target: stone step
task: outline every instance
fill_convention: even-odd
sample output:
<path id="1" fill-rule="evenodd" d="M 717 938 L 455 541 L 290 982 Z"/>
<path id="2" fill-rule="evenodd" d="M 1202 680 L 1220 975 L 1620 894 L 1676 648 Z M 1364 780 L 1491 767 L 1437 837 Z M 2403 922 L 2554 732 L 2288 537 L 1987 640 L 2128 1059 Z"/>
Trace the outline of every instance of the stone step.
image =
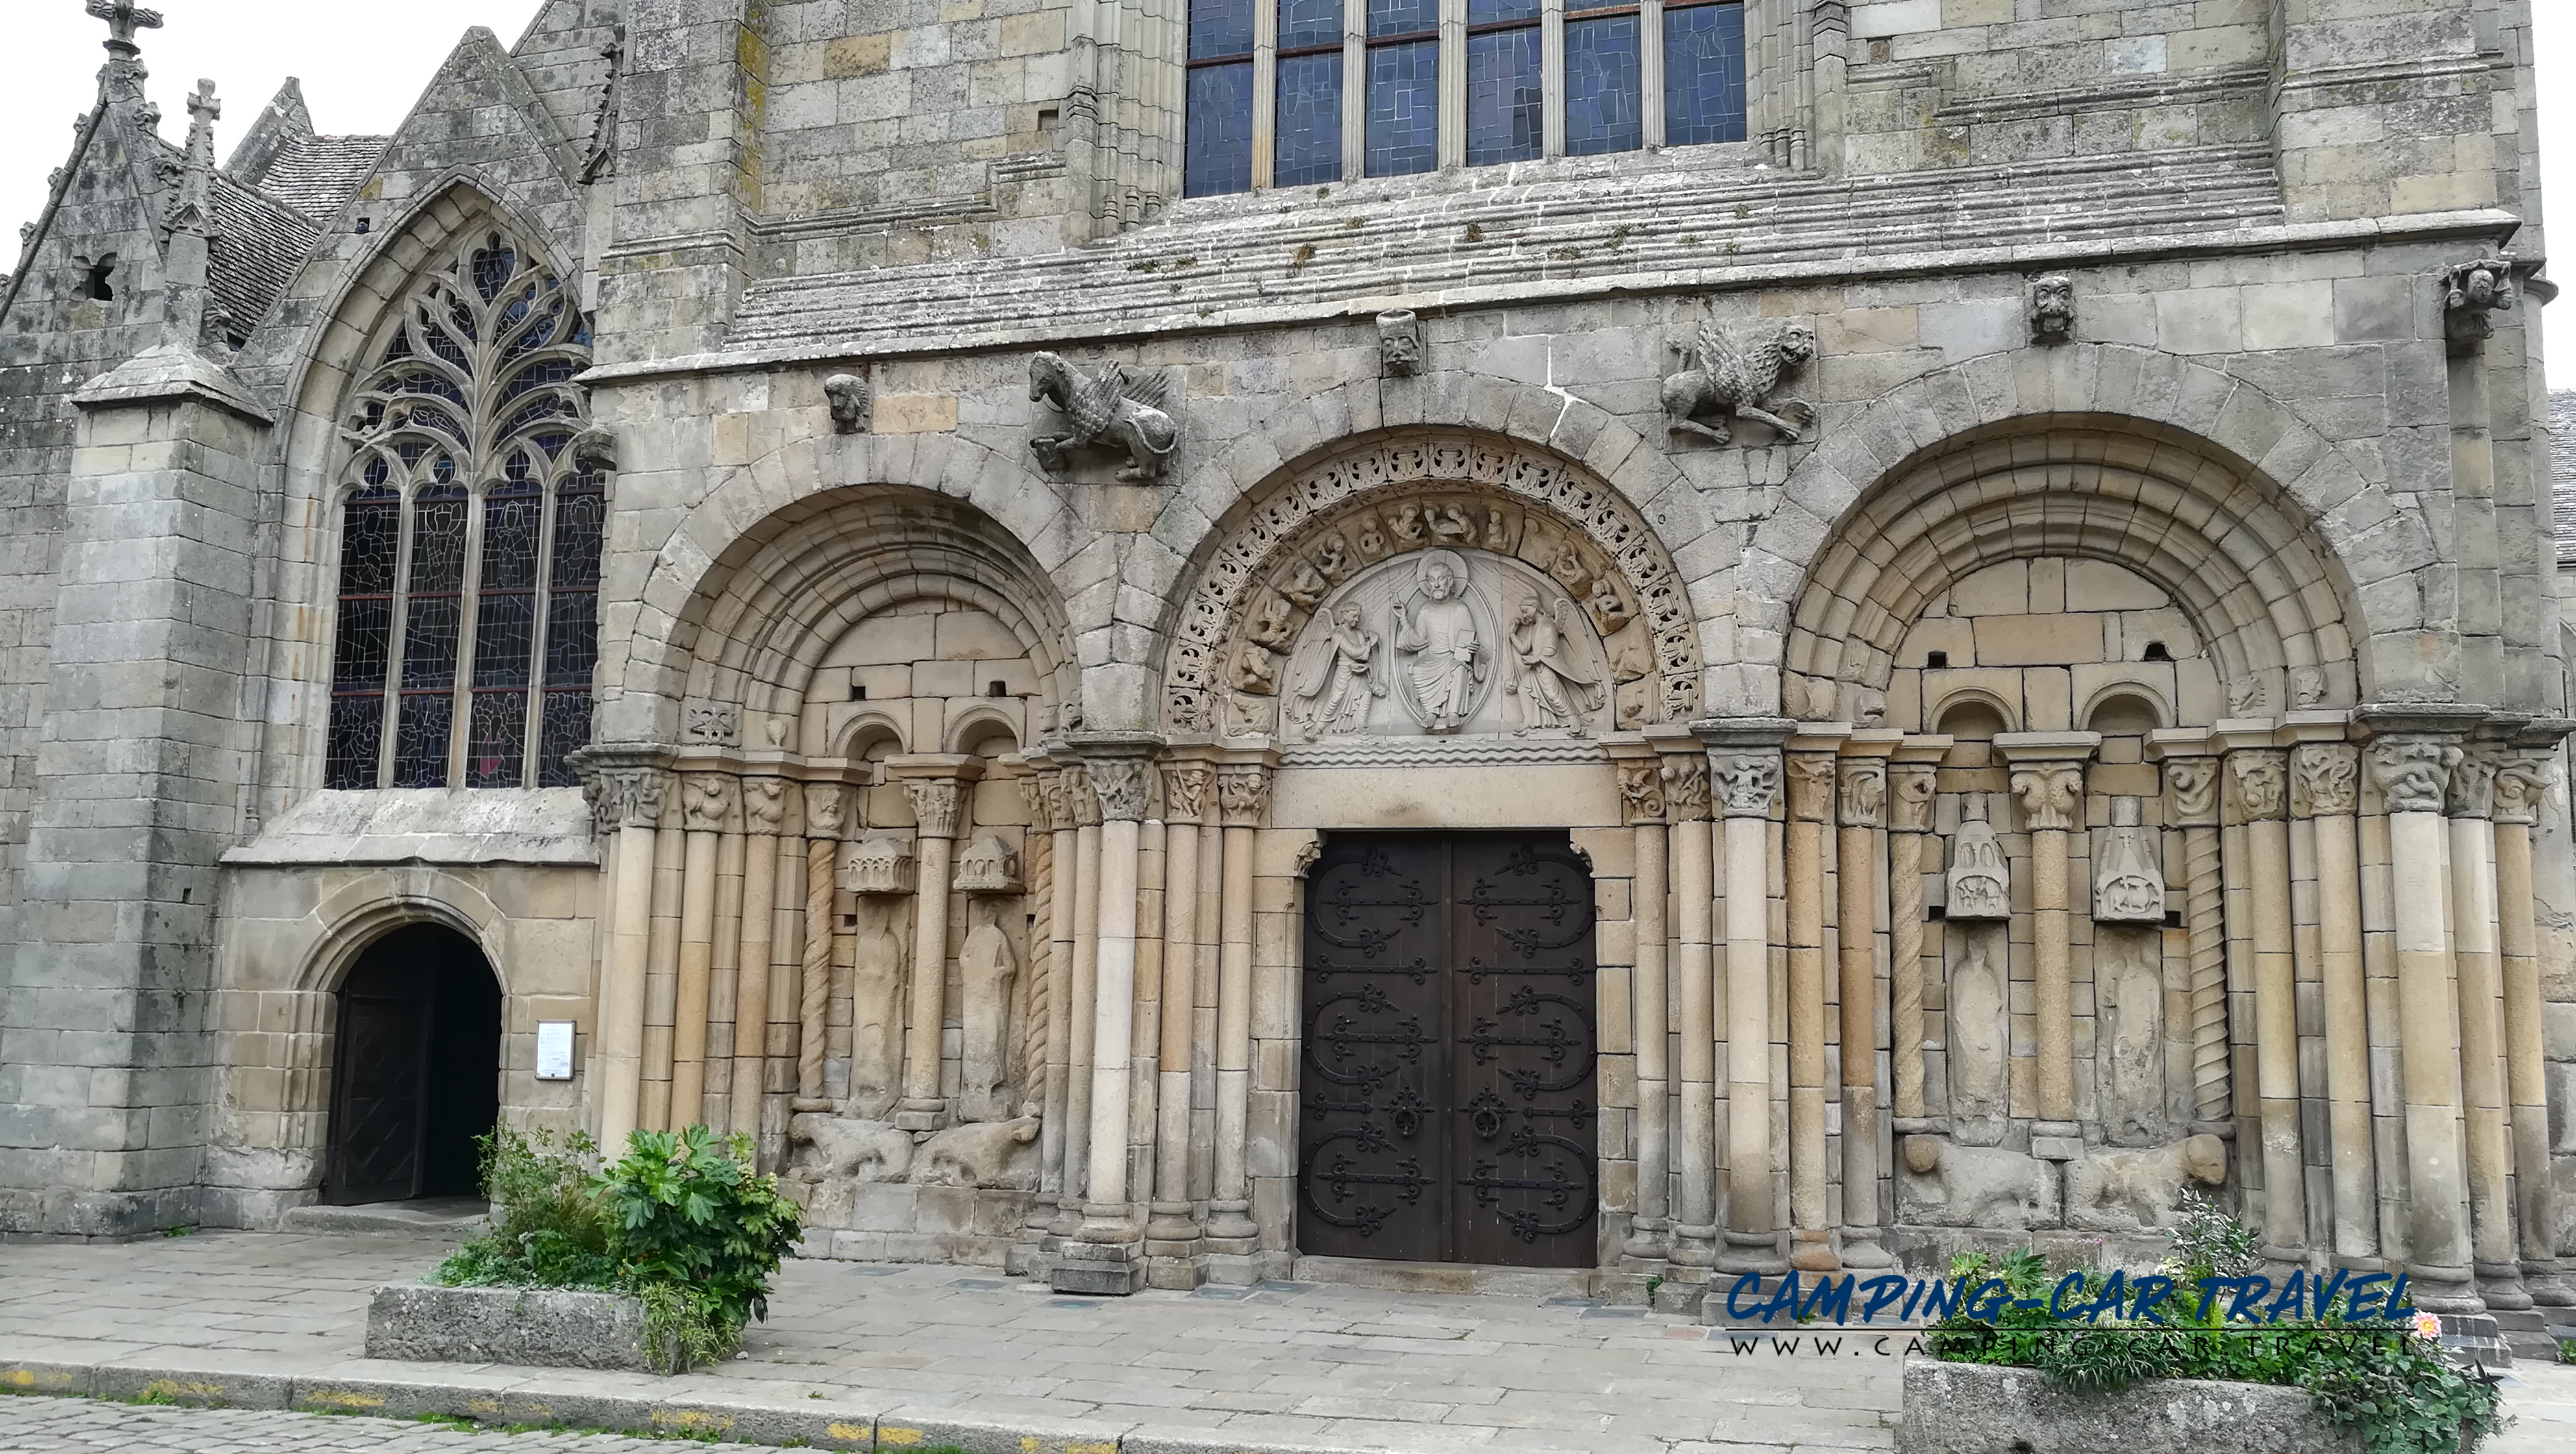
<path id="1" fill-rule="evenodd" d="M 488 1225 L 489 1204 L 480 1198 L 446 1197 L 346 1206 L 310 1205 L 289 1210 L 281 1224 L 281 1231 L 314 1235 L 373 1237 L 435 1237 L 462 1240 L 481 1233 Z"/>

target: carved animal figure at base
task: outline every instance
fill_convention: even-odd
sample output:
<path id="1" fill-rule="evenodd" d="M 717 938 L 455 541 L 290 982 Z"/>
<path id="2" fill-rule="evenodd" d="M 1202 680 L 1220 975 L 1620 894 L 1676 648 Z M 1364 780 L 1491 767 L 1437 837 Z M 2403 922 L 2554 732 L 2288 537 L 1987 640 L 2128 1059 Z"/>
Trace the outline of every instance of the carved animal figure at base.
<path id="1" fill-rule="evenodd" d="M 863 1182 L 902 1181 L 914 1163 L 914 1144 L 909 1134 L 888 1123 L 810 1112 L 793 1116 L 788 1133 L 796 1147 L 790 1176 L 809 1183 L 838 1179 Z"/>
<path id="2" fill-rule="evenodd" d="M 1733 331 L 1705 324 L 1687 355 L 1692 366 L 1663 380 L 1662 400 L 1671 430 L 1700 434 L 1723 446 L 1732 440 L 1732 420 L 1746 417 L 1769 425 L 1787 445 L 1803 442 L 1817 415 L 1813 405 L 1801 400 L 1785 399 L 1773 404 L 1770 397 L 1788 378 L 1816 356 L 1817 342 L 1813 326 L 1801 321 L 1773 321 Z"/>
<path id="3" fill-rule="evenodd" d="M 936 1133 L 920 1146 L 911 1179 L 916 1184 L 1030 1191 L 1036 1189 L 1039 1169 L 1035 1146 L 1041 1123 L 1035 1116 L 1010 1120 L 961 1125 Z"/>
<path id="4" fill-rule="evenodd" d="M 2067 1179 L 2067 1210 L 2069 1225 L 2086 1230 L 2131 1231 L 2174 1226 L 2176 1207 L 2187 1182 L 2216 1187 L 2226 1180 L 2226 1147 L 2219 1137 L 2202 1133 L 2162 1147 L 2134 1151 L 2094 1152 L 2069 1165 Z"/>
<path id="5" fill-rule="evenodd" d="M 2019 1152 L 1989 1147 L 1963 1146 L 1929 1136 L 1907 1137 L 1904 1153 L 1908 1176 L 1898 1177 L 1899 1220 L 1920 1225 L 2006 1230 L 2022 1230 L 2059 1225 L 2059 1199 L 2054 1165 Z"/>
<path id="6" fill-rule="evenodd" d="M 1103 363 L 1096 374 L 1085 375 L 1055 353 L 1041 351 L 1032 356 L 1030 399 L 1047 401 L 1064 414 L 1070 426 L 1066 433 L 1034 436 L 1030 445 L 1047 471 L 1060 473 L 1069 467 L 1069 451 L 1094 446 L 1125 451 L 1130 462 L 1118 471 L 1120 481 L 1156 483 L 1177 446 L 1178 426 L 1165 408 L 1164 379 L 1157 373 L 1131 373 L 1115 361 Z"/>

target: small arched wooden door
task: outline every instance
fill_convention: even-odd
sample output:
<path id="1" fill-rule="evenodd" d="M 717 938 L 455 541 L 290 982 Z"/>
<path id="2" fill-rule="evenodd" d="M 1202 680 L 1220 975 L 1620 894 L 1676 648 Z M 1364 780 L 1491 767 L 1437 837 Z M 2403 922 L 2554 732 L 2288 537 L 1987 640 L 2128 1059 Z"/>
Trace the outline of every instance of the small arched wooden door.
<path id="1" fill-rule="evenodd" d="M 470 939 L 442 926 L 421 924 L 397 929 L 365 950 L 340 989 L 328 1164 L 322 1199 L 340 1205 L 471 1194 L 479 1187 L 476 1137 L 488 1133 L 497 1118 L 502 995 L 487 961 Z"/>

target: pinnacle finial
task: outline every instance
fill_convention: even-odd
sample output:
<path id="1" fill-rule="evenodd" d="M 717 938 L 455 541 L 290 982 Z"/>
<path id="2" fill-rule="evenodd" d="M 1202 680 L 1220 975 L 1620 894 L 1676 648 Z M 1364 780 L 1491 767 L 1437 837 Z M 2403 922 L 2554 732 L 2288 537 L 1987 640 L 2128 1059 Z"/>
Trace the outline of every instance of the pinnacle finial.
<path id="1" fill-rule="evenodd" d="M 119 58 L 131 59 L 139 52 L 134 39 L 136 30 L 162 28 L 164 21 L 160 12 L 142 8 L 129 0 L 86 0 L 86 14 L 107 21 L 111 29 L 111 37 L 103 46 Z"/>

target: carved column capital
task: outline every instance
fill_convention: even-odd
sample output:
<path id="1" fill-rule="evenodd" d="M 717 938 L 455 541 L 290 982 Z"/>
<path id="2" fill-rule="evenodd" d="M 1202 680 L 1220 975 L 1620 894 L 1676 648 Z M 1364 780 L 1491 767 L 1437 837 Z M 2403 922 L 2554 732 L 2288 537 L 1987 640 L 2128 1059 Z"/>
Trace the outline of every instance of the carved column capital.
<path id="1" fill-rule="evenodd" d="M 682 816 L 684 830 L 692 832 L 718 832 L 726 830 L 738 821 L 738 782 L 732 775 L 724 773 L 694 772 L 683 775 Z"/>
<path id="2" fill-rule="evenodd" d="M 2266 821 L 2283 817 L 2286 811 L 2288 782 L 2287 753 L 2277 747 L 2232 750 L 2225 758 L 2228 772 L 2235 784 L 2240 822 Z"/>
<path id="3" fill-rule="evenodd" d="M 2351 745 L 2335 743 L 2305 743 L 2291 753 L 2293 816 L 2304 817 L 2351 815 L 2357 810 L 2359 750 Z"/>
<path id="4" fill-rule="evenodd" d="M 1205 821 L 1216 773 L 1212 767 L 1202 763 L 1188 762 L 1161 767 L 1166 822 L 1197 824 Z"/>
<path id="5" fill-rule="evenodd" d="M 1932 830 L 1934 805 L 1937 794 L 1937 765 L 1929 762 L 1902 762 L 1891 765 L 1888 778 L 1889 828 L 1894 831 L 1926 834 Z"/>
<path id="6" fill-rule="evenodd" d="M 1657 770 L 1657 784 L 1660 789 L 1667 821 L 1672 823 L 1706 821 L 1711 815 L 1711 769 L 1709 761 L 1702 755 L 1694 753 L 1686 756 L 1669 756 L 1662 759 Z"/>
<path id="7" fill-rule="evenodd" d="M 1797 821 L 1832 822 L 1836 758 L 1829 753 L 1791 752 L 1786 756 L 1786 780 L 1788 816 Z"/>
<path id="8" fill-rule="evenodd" d="M 2443 813 L 2451 769 L 2460 758 L 2460 748 L 2449 737 L 2431 734 L 2394 734 L 2380 737 L 2370 745 L 2371 772 L 2390 813 Z"/>
<path id="9" fill-rule="evenodd" d="M 2164 759 L 2164 779 L 2167 795 L 2167 825 L 2174 827 L 2216 827 L 2219 820 L 2220 781 L 2219 761 L 2215 756 L 2175 755 Z"/>
<path id="10" fill-rule="evenodd" d="M 1842 826 L 1875 829 L 1885 825 L 1889 783 L 1888 767 L 1884 760 L 1876 758 L 1845 758 L 1840 762 L 1839 807 Z"/>
<path id="11" fill-rule="evenodd" d="M 1151 794 L 1150 765 L 1141 758 L 1097 758 L 1086 761 L 1087 773 L 1102 822 L 1142 821 L 1146 816 Z"/>
<path id="12" fill-rule="evenodd" d="M 604 834 L 625 827 L 658 827 L 669 788 L 669 774 L 662 765 L 663 749 L 648 744 L 584 748 L 573 754 L 571 763 L 580 777 L 585 798 L 592 810 L 595 830 Z"/>
<path id="13" fill-rule="evenodd" d="M 1633 826 L 1662 823 L 1666 812 L 1666 800 L 1662 780 L 1663 764 L 1653 756 L 1620 760 L 1617 767 L 1622 806 L 1627 823 Z"/>
<path id="14" fill-rule="evenodd" d="M 1073 828 L 1099 827 L 1102 821 L 1099 800 L 1093 787 L 1090 771 L 1086 763 L 1070 763 L 1060 772 L 1059 779 L 1064 796 L 1064 810 Z"/>
<path id="15" fill-rule="evenodd" d="M 2011 790 L 2020 801 L 2027 827 L 2033 831 L 2071 831 L 2081 824 L 2085 781 L 2083 763 L 2072 761 L 2038 761 L 2012 768 L 2010 775 Z"/>
<path id="16" fill-rule="evenodd" d="M 804 785 L 805 828 L 808 838 L 838 840 L 858 825 L 857 792 L 846 785 L 835 782 L 810 782 Z"/>
<path id="17" fill-rule="evenodd" d="M 947 839 L 956 837 L 961 797 L 961 784 L 954 779 L 904 779 L 902 785 L 916 821 L 916 832 L 920 837 Z"/>
<path id="18" fill-rule="evenodd" d="M 2556 751 L 2518 751 L 2504 757 L 2499 764 L 2493 787 L 2493 813 L 2496 823 L 2529 826 L 2537 824 L 2542 803 L 2560 773 Z"/>
<path id="19" fill-rule="evenodd" d="M 782 778 L 773 776 L 752 776 L 741 779 L 741 800 L 744 830 L 754 835 L 775 835 L 780 833 L 789 815 L 788 783 Z"/>
<path id="20" fill-rule="evenodd" d="M 2501 749 L 2492 742 L 2475 741 L 2461 745 L 2446 784 L 2445 811 L 2450 818 L 2483 819 L 2492 816 L 2494 788 L 2501 763 Z"/>
<path id="21" fill-rule="evenodd" d="M 1755 817 L 1767 818 L 1781 787 L 1783 761 L 1779 753 L 1755 751 L 1711 754 L 1708 773 L 1723 816 L 1728 818 Z"/>
<path id="22" fill-rule="evenodd" d="M 1224 765 L 1217 773 L 1217 792 L 1222 826 L 1229 828 L 1258 828 L 1262 826 L 1269 807 L 1273 773 L 1267 765 L 1253 763 Z"/>

